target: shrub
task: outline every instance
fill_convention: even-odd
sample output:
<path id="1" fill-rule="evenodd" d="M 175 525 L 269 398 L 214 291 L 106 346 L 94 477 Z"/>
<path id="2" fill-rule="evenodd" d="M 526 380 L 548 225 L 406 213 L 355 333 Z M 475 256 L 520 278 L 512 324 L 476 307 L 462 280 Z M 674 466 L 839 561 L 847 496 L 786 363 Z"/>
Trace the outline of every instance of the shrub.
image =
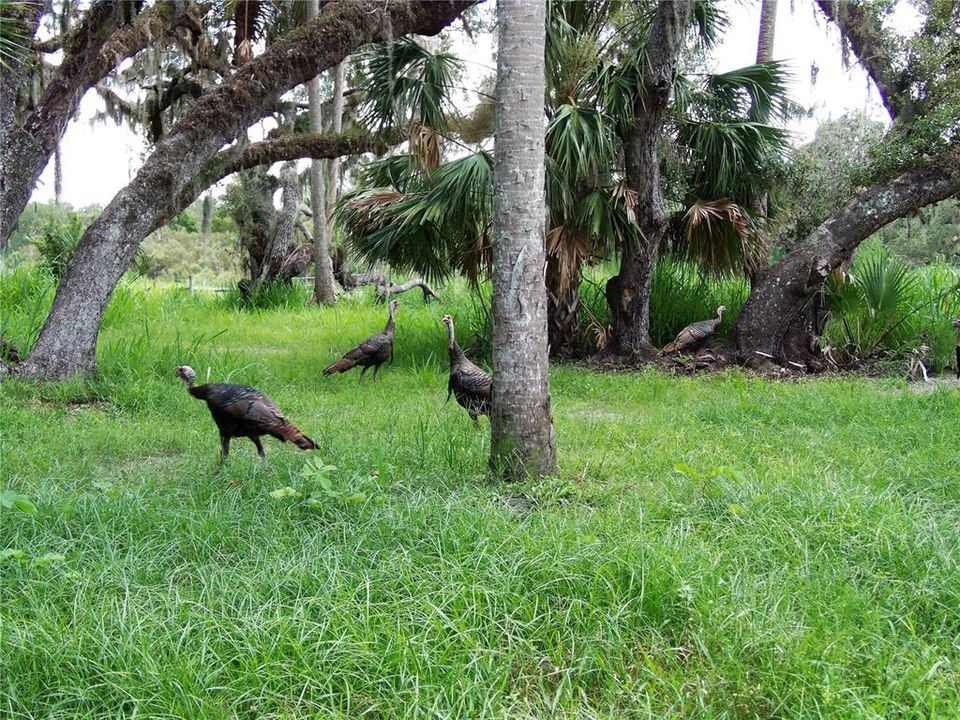
<path id="1" fill-rule="evenodd" d="M 71 214 L 64 220 L 50 220 L 45 223 L 34 243 L 40 255 L 40 264 L 56 280 L 62 279 L 69 261 L 85 231 L 86 225 L 85 221 L 78 214 Z"/>

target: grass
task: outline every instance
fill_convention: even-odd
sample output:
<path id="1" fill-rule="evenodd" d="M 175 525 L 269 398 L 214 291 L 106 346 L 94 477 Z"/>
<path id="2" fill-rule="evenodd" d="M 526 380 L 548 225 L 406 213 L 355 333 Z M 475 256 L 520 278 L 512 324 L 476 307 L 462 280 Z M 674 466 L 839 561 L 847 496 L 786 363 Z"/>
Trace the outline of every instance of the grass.
<path id="1" fill-rule="evenodd" d="M 211 295 L 123 286 L 110 307 L 100 345 L 101 380 L 91 383 L 0 383 L 0 489 L 26 494 L 38 508 L 34 514 L 0 506 L 0 549 L 23 551 L 23 559 L 0 559 L 0 718 L 274 718 L 555 717 L 596 718 L 955 718 L 960 712 L 960 460 L 956 392 L 910 393 L 900 381 L 841 379 L 778 384 L 733 372 L 705 378 L 672 377 L 656 372 L 597 375 L 575 366 L 555 367 L 551 381 L 562 466 L 558 477 L 520 486 L 497 485 L 486 475 L 488 433 L 475 431 L 460 408 L 444 403 L 447 370 L 441 316 L 452 310 L 464 335 L 476 312 L 464 294 L 446 287 L 440 304 L 405 297 L 398 317 L 396 362 L 381 372 L 379 385 L 358 385 L 354 373 L 322 379 L 320 368 L 384 323 L 386 312 L 362 292 L 331 307 L 239 312 Z M 268 465 L 258 463 L 251 443 L 238 440 L 224 469 L 216 472 L 217 438 L 209 413 L 172 376 L 182 362 L 216 379 L 251 383 L 267 392 L 322 448 L 310 454 L 267 440 Z M 26 302 L 5 319 L 10 328 L 29 335 L 31 306 Z M 540 502 L 528 515 L 507 510 L 502 498 L 522 494 Z M 319 481 L 314 457 L 334 466 L 327 485 Z M 288 486 L 296 495 L 270 496 Z"/>

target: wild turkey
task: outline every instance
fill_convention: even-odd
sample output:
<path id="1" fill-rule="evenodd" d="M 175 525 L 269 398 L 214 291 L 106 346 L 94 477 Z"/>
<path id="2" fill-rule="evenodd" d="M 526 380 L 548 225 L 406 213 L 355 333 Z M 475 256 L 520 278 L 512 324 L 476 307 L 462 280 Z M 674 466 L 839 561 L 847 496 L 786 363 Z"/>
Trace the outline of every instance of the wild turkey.
<path id="1" fill-rule="evenodd" d="M 260 436 L 269 434 L 282 442 L 290 441 L 303 450 L 317 449 L 316 443 L 284 418 L 278 407 L 265 395 L 252 387 L 227 383 L 212 383 L 195 386 L 196 373 L 190 366 L 181 366 L 176 369 L 177 375 L 185 382 L 188 391 L 194 398 L 205 400 L 219 430 L 221 441 L 221 463 L 226 460 L 229 452 L 230 442 L 233 437 L 249 437 L 254 444 L 260 457 L 265 460 L 265 455 Z"/>
<path id="2" fill-rule="evenodd" d="M 452 393 L 460 405 L 466 409 L 475 424 L 479 424 L 478 415 L 489 415 L 489 407 L 492 385 L 492 377 L 469 360 L 456 342 L 454 322 L 451 316 L 445 315 L 442 320 L 448 329 L 448 343 L 450 363 L 447 403 Z"/>
<path id="3" fill-rule="evenodd" d="M 395 321 L 395 313 L 400 301 L 394 300 L 389 303 L 389 317 L 385 329 L 381 332 L 370 337 L 349 351 L 338 361 L 325 368 L 323 372 L 324 376 L 347 371 L 358 365 L 362 367 L 360 378 L 361 383 L 365 373 L 370 366 L 374 367 L 373 378 L 375 382 L 380 365 L 388 359 L 392 362 Z"/>
<path id="4" fill-rule="evenodd" d="M 953 321 L 953 326 L 957 333 L 956 349 L 957 371 L 956 373 L 957 379 L 960 379 L 960 319 L 958 319 Z"/>
<path id="5" fill-rule="evenodd" d="M 712 337 L 722 320 L 722 314 L 726 311 L 726 307 L 721 305 L 717 310 L 717 318 L 692 323 L 681 330 L 674 341 L 668 344 L 661 350 L 661 354 L 667 354 L 678 352 L 694 350 Z"/>

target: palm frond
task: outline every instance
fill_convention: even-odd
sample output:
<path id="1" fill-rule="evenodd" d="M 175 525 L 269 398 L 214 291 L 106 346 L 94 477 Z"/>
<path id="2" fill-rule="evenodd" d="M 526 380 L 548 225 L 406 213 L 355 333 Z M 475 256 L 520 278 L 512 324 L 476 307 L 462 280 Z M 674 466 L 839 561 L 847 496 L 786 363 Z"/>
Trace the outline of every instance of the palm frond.
<path id="1" fill-rule="evenodd" d="M 408 36 L 394 41 L 373 46 L 360 55 L 367 68 L 367 98 L 360 110 L 360 120 L 376 129 L 402 124 L 408 120 L 415 120 L 440 132 L 447 127 L 446 116 L 456 110 L 450 105 L 450 94 L 455 76 L 460 71 L 462 64 L 454 55 L 442 52 L 432 53 Z"/>
<path id="2" fill-rule="evenodd" d="M 5 4 L 9 6 L 7 11 L 11 14 L 0 15 L 0 68 L 7 69 L 19 57 L 30 50 L 30 42 L 23 32 L 13 13 L 25 10 L 26 2 L 10 2 Z"/>
<path id="3" fill-rule="evenodd" d="M 767 257 L 766 233 L 761 222 L 753 217 L 742 207 L 728 198 L 722 198 L 718 200 L 693 202 L 686 211 L 673 216 L 674 231 L 670 249 L 675 254 L 698 263 L 709 272 L 716 276 L 739 274 L 749 275 L 757 269 L 761 261 Z"/>
<path id="4" fill-rule="evenodd" d="M 697 121 L 687 120 L 680 123 L 678 142 L 690 151 L 690 181 L 691 193 L 698 198 L 715 198 L 729 197 L 742 204 L 756 191 L 756 185 L 763 182 L 766 168 L 772 157 L 780 156 L 788 149 L 788 136 L 785 130 L 773 126 L 747 121 Z"/>
<path id="5" fill-rule="evenodd" d="M 789 99 L 787 91 L 793 77 L 784 61 L 768 61 L 743 67 L 724 73 L 710 75 L 706 82 L 709 101 L 716 103 L 718 109 L 729 117 L 747 118 L 752 121 L 766 123 L 785 120 L 795 111 L 795 105 Z"/>
<path id="6" fill-rule="evenodd" d="M 491 258 L 489 231 L 492 214 L 493 162 L 490 154 L 479 152 L 439 166 L 430 175 L 420 175 L 417 186 L 410 185 L 406 193 L 390 188 L 374 188 L 348 195 L 339 203 L 335 218 L 338 226 L 358 255 L 369 263 L 386 262 L 397 270 L 415 272 L 432 281 L 439 281 L 458 271 L 477 281 L 481 273 L 488 269 Z"/>
<path id="7" fill-rule="evenodd" d="M 698 41 L 706 48 L 711 48 L 717 44 L 729 25 L 729 18 L 716 0 L 695 0 L 691 6 L 690 22 L 694 29 Z"/>

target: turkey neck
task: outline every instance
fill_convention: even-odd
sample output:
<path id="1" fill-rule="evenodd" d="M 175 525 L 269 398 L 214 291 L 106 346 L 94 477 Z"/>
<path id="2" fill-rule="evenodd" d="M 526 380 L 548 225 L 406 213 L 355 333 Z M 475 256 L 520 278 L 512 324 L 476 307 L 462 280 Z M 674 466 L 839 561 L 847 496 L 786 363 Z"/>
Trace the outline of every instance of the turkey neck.
<path id="1" fill-rule="evenodd" d="M 192 381 L 187 384 L 187 390 L 189 394 L 195 398 L 206 400 L 209 395 L 210 385 L 206 384 L 198 386 L 193 385 Z"/>
<path id="2" fill-rule="evenodd" d="M 452 325 L 448 327 L 448 345 L 451 364 L 454 364 L 465 357 L 455 338 L 455 331 Z"/>
<path id="3" fill-rule="evenodd" d="M 389 310 L 389 314 L 388 321 L 385 328 L 384 333 L 392 336 L 394 331 L 395 325 L 395 320 L 394 311 L 392 307 Z"/>

